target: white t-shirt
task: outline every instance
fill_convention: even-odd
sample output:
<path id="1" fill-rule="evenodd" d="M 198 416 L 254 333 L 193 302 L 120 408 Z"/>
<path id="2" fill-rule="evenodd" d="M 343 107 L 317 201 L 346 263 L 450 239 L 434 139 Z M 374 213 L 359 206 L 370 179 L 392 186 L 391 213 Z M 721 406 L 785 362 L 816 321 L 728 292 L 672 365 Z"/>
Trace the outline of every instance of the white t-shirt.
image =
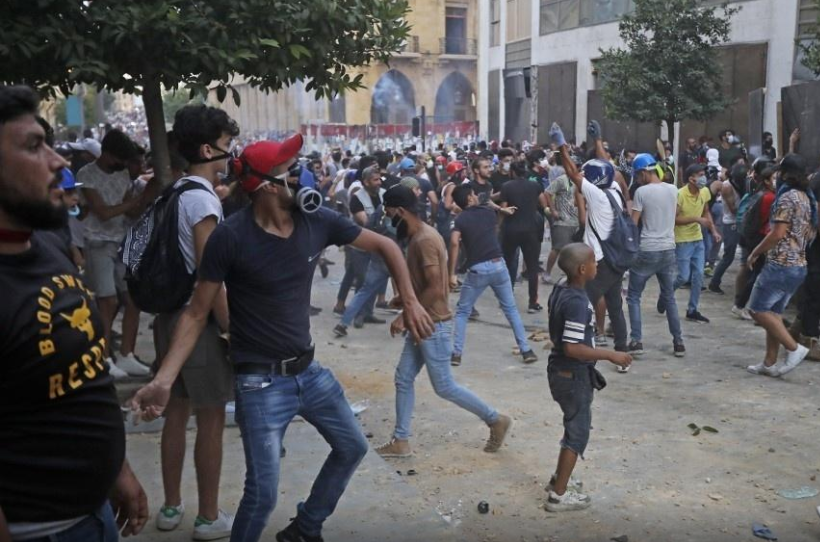
<path id="1" fill-rule="evenodd" d="M 79 170 L 77 174 L 77 182 L 83 184 L 82 190 L 93 189 L 98 193 L 106 206 L 114 206 L 122 203 L 127 192 L 131 186 L 131 181 L 128 171 L 124 170 L 109 174 L 104 172 L 97 166 L 96 162 L 92 162 Z M 121 243 L 126 234 L 126 217 L 121 215 L 102 221 L 92 212 L 84 219 L 85 229 L 85 239 L 92 241 L 105 241 Z"/>
<path id="2" fill-rule="evenodd" d="M 608 239 L 613 227 L 614 214 L 608 198 L 602 189 L 600 189 L 585 179 L 583 179 L 581 187 L 587 205 L 587 223 L 585 229 L 585 243 L 593 249 L 597 261 L 603 260 L 604 255 L 599 242 L 592 230 L 593 225 L 602 240 Z M 612 192 L 617 206 L 623 210 L 623 201 L 620 188 L 617 182 L 613 182 L 608 190 Z"/>
<path id="3" fill-rule="evenodd" d="M 196 225 L 208 217 L 214 216 L 219 224 L 223 219 L 223 211 L 221 203 L 215 192 L 212 184 L 204 178 L 196 176 L 186 176 L 177 181 L 174 186 L 177 187 L 186 182 L 195 182 L 204 186 L 206 190 L 193 189 L 183 193 L 179 198 L 178 221 L 178 233 L 180 248 L 184 258 L 188 272 L 193 273 L 196 269 L 195 244 L 193 230 Z"/>

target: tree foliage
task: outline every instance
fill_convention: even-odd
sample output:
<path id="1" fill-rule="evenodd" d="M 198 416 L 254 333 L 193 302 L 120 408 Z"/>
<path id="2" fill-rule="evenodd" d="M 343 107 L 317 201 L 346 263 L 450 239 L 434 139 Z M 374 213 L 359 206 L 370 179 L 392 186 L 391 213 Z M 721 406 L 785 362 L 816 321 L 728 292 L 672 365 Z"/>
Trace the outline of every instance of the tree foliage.
<path id="1" fill-rule="evenodd" d="M 817 23 L 811 29 L 813 36 L 807 43 L 801 43 L 800 46 L 804 54 L 803 63 L 806 67 L 813 71 L 816 76 L 820 77 L 820 14 L 819 12 Z M 820 0 L 816 0 L 815 4 L 818 10 L 820 10 Z"/>
<path id="2" fill-rule="evenodd" d="M 408 10 L 407 0 L 26 0 L 0 3 L 0 57 L 3 61 L 0 79 L 7 83 L 25 83 L 53 96 L 57 88 L 67 95 L 75 84 L 85 83 L 109 90 L 143 94 L 153 147 L 165 147 L 162 91 L 185 86 L 193 96 L 205 96 L 215 83 L 218 99 L 224 100 L 230 90 L 238 103 L 239 95 L 230 85 L 233 77 L 238 75 L 252 85 L 266 91 L 275 91 L 302 79 L 317 98 L 363 87 L 360 75 L 352 76 L 348 69 L 377 61 L 384 61 L 401 48 L 410 30 L 404 18 Z"/>
<path id="3" fill-rule="evenodd" d="M 687 119 L 706 120 L 732 103 L 722 92 L 722 71 L 715 47 L 728 41 L 731 18 L 740 8 L 720 7 L 703 7 L 700 0 L 635 0 L 635 13 L 621 18 L 618 31 L 626 47 L 602 50 L 602 57 L 597 65 L 603 84 L 602 93 L 607 119 L 660 123 L 664 121 L 670 124 Z"/>

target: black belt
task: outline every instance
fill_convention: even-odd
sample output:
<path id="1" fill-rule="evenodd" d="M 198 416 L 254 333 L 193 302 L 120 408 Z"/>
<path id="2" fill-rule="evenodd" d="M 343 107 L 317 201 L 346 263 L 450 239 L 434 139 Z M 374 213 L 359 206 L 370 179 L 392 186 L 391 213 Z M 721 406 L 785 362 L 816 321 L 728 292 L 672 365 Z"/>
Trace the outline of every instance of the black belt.
<path id="1" fill-rule="evenodd" d="M 283 360 L 276 360 L 271 363 L 245 363 L 237 364 L 235 370 L 236 374 L 245 374 L 287 376 L 294 376 L 299 374 L 309 367 L 314 358 L 315 347 L 311 347 L 308 351 L 299 356 Z"/>

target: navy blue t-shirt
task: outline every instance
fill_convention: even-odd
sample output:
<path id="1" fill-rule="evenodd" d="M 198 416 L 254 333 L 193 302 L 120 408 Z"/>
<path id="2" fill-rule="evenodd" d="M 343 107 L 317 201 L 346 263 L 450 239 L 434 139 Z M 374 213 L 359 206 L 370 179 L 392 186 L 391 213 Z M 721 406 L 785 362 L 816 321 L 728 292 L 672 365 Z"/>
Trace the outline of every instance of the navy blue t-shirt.
<path id="1" fill-rule="evenodd" d="M 549 358 L 549 364 L 560 369 L 571 369 L 577 367 L 579 363 L 595 365 L 596 361 L 581 360 L 569 357 L 564 352 L 564 345 L 568 343 L 583 344 L 594 348 L 594 329 L 593 324 L 594 310 L 585 290 L 559 284 L 554 287 L 548 302 L 549 328 L 550 335 L 553 345 Z"/>
<path id="2" fill-rule="evenodd" d="M 467 208 L 458 215 L 454 222 L 454 230 L 460 232 L 466 256 L 466 267 L 468 268 L 478 263 L 502 257 L 502 253 L 496 233 L 496 224 L 497 220 L 495 211 L 486 206 L 480 205 Z"/>
<path id="3" fill-rule="evenodd" d="M 312 214 L 293 212 L 294 229 L 290 237 L 286 239 L 266 232 L 254 221 L 253 206 L 248 206 L 220 224 L 209 237 L 199 267 L 199 278 L 211 282 L 225 282 L 230 313 L 231 359 L 236 363 L 268 363 L 301 355 L 311 346 L 309 311 L 312 279 L 322 251 L 326 246 L 350 244 L 360 235 L 361 228 L 335 211 L 323 208 Z"/>

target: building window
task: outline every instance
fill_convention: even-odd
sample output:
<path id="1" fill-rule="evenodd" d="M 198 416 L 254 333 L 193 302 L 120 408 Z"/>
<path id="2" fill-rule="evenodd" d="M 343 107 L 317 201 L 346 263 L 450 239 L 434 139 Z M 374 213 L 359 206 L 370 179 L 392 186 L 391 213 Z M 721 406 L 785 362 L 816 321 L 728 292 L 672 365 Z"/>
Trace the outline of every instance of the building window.
<path id="1" fill-rule="evenodd" d="M 540 34 L 542 35 L 578 27 L 580 22 L 580 0 L 541 0 L 540 7 Z"/>
<path id="2" fill-rule="evenodd" d="M 490 0 L 490 47 L 498 46 L 501 44 L 500 35 L 501 22 L 500 7 L 500 0 Z"/>
<path id="3" fill-rule="evenodd" d="M 507 20 L 507 29 L 506 42 L 509 43 L 529 38 L 531 34 L 531 0 L 507 0 L 507 10 L 506 14 Z"/>
<path id="4" fill-rule="evenodd" d="M 446 7 L 445 42 L 444 54 L 455 54 L 462 55 L 467 54 L 467 9 L 458 7 Z"/>

